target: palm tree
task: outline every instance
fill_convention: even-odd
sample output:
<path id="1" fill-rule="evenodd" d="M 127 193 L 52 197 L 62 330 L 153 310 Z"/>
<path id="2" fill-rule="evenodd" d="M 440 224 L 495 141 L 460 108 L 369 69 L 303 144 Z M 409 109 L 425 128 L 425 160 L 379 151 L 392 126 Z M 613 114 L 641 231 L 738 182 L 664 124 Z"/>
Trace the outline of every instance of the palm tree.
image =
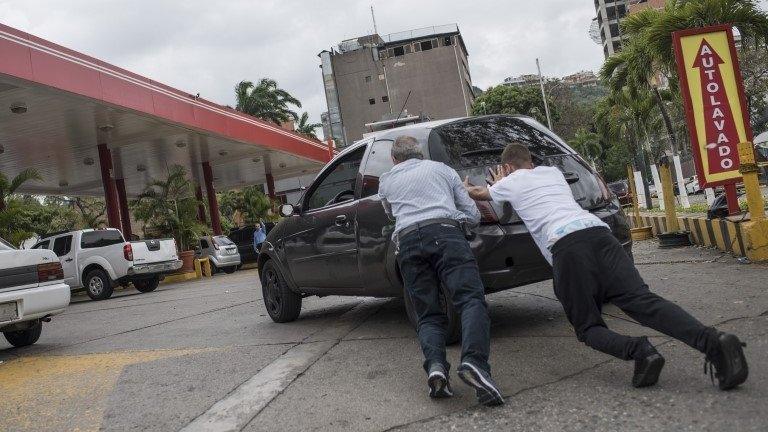
<path id="1" fill-rule="evenodd" d="M 630 15 L 621 22 L 622 30 L 628 41 L 619 52 L 607 59 L 601 70 L 600 75 L 608 84 L 611 91 L 618 92 L 627 89 L 634 95 L 650 91 L 660 112 L 674 153 L 679 152 L 674 128 L 663 97 L 658 88 L 650 83 L 656 73 L 666 75 L 672 89 L 677 89 L 678 81 L 675 72 L 675 59 L 673 50 L 672 33 L 679 30 L 727 23 L 732 25 L 738 29 L 744 40 L 759 42 L 768 39 L 768 15 L 752 0 L 672 0 L 662 9 L 646 9 Z"/>
<path id="2" fill-rule="evenodd" d="M 601 148 L 599 137 L 596 133 L 588 131 L 584 128 L 579 128 L 575 133 L 573 138 L 570 140 L 569 144 L 589 161 L 594 168 L 596 161 L 602 153 L 602 146 Z"/>
<path id="3" fill-rule="evenodd" d="M 315 139 L 319 140 L 315 132 L 318 127 L 322 127 L 322 123 L 309 123 L 309 115 L 306 111 L 301 116 L 296 127 L 296 131 L 300 133 L 308 136 Z"/>
<path id="4" fill-rule="evenodd" d="M 43 179 L 35 169 L 25 169 L 16 176 L 11 181 L 2 173 L 0 173 L 0 212 L 5 211 L 7 199 L 13 194 L 25 183 L 29 181 L 40 181 Z"/>
<path id="5" fill-rule="evenodd" d="M 146 237 L 148 231 L 153 235 L 176 238 L 182 251 L 190 249 L 198 237 L 206 232 L 208 228 L 197 221 L 197 207 L 199 203 L 194 197 L 190 181 L 186 177 L 186 171 L 183 166 L 174 165 L 169 170 L 168 177 L 162 180 L 156 179 L 149 183 L 145 189 L 136 200 L 131 203 L 136 219 L 144 223 L 144 233 Z"/>
<path id="6" fill-rule="evenodd" d="M 298 116 L 296 112 L 289 109 L 289 105 L 293 105 L 300 108 L 301 104 L 299 100 L 294 97 L 288 92 L 278 87 L 277 81 L 268 78 L 263 78 L 255 85 L 253 82 L 244 80 L 236 85 L 235 91 L 237 103 L 236 108 L 237 110 L 261 119 L 273 122 L 279 124 L 292 120 L 298 120 Z"/>

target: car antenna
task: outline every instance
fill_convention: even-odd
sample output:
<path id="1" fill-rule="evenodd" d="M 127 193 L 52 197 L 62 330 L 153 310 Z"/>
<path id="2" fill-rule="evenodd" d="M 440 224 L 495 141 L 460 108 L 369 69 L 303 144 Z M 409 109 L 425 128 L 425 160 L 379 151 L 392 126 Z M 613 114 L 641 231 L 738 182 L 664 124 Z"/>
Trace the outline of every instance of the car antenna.
<path id="1" fill-rule="evenodd" d="M 405 107 L 410 96 L 412 91 L 410 89 L 409 91 L 402 107 L 399 114 L 395 121 L 393 125 L 396 127 L 397 122 L 403 113 L 405 109 Z"/>

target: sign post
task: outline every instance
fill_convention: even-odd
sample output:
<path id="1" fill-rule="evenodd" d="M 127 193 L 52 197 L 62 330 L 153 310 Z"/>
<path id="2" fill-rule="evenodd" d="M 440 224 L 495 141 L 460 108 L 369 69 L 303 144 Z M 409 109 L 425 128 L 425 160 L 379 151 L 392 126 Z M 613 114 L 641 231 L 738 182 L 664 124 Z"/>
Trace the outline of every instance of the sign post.
<path id="1" fill-rule="evenodd" d="M 673 32 L 673 39 L 687 121 L 700 188 L 724 186 L 731 215 L 740 212 L 735 185 L 741 180 L 738 143 L 752 141 L 752 132 L 749 124 L 741 75 L 731 28 L 728 24 Z"/>

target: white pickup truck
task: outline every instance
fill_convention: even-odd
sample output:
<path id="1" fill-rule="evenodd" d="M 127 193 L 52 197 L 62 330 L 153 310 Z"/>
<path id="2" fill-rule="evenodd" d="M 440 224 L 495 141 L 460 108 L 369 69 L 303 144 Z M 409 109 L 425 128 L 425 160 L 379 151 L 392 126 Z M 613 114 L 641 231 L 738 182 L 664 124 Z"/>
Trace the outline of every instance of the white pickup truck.
<path id="1" fill-rule="evenodd" d="M 157 288 L 161 277 L 165 274 L 178 270 L 183 264 L 178 257 L 175 240 L 171 239 L 134 241 L 126 242 L 118 229 L 109 228 L 96 230 L 90 229 L 60 233 L 42 238 L 31 248 L 36 249 L 52 249 L 63 266 L 64 280 L 73 290 L 84 288 L 91 299 L 98 300 L 110 298 L 116 284 L 125 285 L 132 283 L 139 292 L 150 292 Z"/>
<path id="2" fill-rule="evenodd" d="M 11 345 L 18 347 L 34 344 L 41 335 L 43 321 L 49 322 L 51 316 L 63 312 L 70 302 L 70 289 L 63 281 L 62 266 L 52 251 L 44 250 L 17 250 L 0 238 L 0 330 Z"/>

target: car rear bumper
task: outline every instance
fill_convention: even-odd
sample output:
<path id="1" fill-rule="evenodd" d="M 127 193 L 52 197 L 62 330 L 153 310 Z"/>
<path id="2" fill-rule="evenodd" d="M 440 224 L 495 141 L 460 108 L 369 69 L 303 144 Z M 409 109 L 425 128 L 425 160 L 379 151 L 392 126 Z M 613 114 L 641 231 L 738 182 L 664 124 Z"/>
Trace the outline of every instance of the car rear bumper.
<path id="1" fill-rule="evenodd" d="M 169 261 L 155 263 L 141 264 L 135 265 L 129 268 L 127 272 L 129 276 L 155 274 L 165 274 L 174 272 L 181 268 L 183 264 L 181 260 L 173 260 Z"/>
<path id="2" fill-rule="evenodd" d="M 210 255 L 209 258 L 217 267 L 223 267 L 236 266 L 241 264 L 241 258 L 239 254 L 233 255 L 224 255 L 220 256 Z"/>
<path id="3" fill-rule="evenodd" d="M 470 243 L 477 259 L 482 279 L 487 293 L 495 292 L 552 278 L 552 268 L 542 255 L 525 226 L 521 223 L 507 225 L 482 225 L 474 229 L 476 236 Z M 623 213 L 617 205 L 612 205 L 592 212 L 609 225 L 614 235 L 623 246 L 626 252 L 631 256 L 632 244 L 629 226 Z"/>
<path id="4" fill-rule="evenodd" d="M 61 283 L 0 293 L 0 303 L 15 302 L 17 303 L 18 318 L 13 320 L 0 322 L 0 328 L 21 322 L 34 320 L 53 315 L 63 312 L 69 304 L 70 300 L 70 288 L 67 284 Z"/>

